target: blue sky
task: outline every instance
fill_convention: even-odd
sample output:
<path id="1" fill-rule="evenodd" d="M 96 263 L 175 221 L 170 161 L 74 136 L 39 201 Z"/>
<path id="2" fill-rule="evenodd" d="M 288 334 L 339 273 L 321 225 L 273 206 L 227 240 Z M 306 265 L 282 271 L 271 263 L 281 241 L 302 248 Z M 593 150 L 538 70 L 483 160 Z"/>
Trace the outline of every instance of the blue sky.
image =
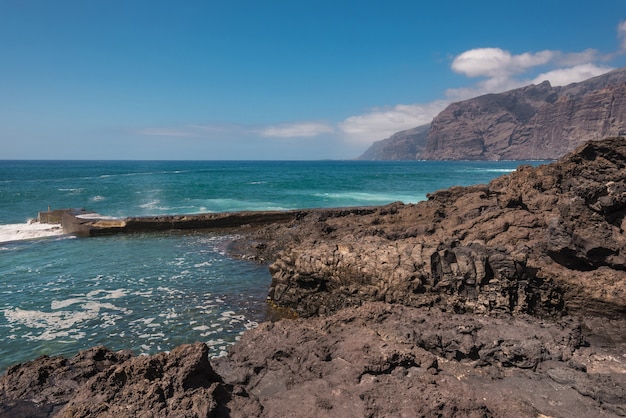
<path id="1" fill-rule="evenodd" d="M 522 2 L 414 1 L 271 0 L 259 1 L 168 1 L 0 0 L 0 159 L 347 159 L 357 157 L 374 141 L 401 130 L 427 123 L 450 102 L 490 92 L 497 92 L 548 79 L 555 85 L 570 84 L 626 65 L 626 6 L 623 0 L 584 1 L 530 0 Z"/>

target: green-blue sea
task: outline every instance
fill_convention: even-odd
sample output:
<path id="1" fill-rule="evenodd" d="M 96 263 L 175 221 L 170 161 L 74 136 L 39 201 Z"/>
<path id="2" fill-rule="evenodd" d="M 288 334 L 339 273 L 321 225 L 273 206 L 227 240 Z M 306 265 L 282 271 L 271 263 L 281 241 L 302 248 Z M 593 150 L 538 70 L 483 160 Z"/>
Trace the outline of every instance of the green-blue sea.
<path id="1" fill-rule="evenodd" d="M 183 343 L 202 341 L 209 345 L 212 355 L 221 355 L 242 333 L 267 318 L 266 295 L 271 279 L 266 266 L 230 258 L 225 250 L 232 237 L 199 231 L 139 234 L 86 238 L 62 235 L 57 227 L 33 222 L 39 211 L 62 208 L 82 208 L 115 217 L 255 210 L 282 210 L 302 208 L 381 205 L 396 201 L 413 203 L 426 199 L 427 193 L 452 186 L 483 183 L 514 170 L 519 164 L 540 164 L 536 162 L 324 161 L 237 162 L 233 161 L 0 161 L 0 374 L 9 366 L 45 355 L 71 355 L 91 346 L 105 345 L 114 350 L 131 349 L 137 354 L 165 351 Z"/>

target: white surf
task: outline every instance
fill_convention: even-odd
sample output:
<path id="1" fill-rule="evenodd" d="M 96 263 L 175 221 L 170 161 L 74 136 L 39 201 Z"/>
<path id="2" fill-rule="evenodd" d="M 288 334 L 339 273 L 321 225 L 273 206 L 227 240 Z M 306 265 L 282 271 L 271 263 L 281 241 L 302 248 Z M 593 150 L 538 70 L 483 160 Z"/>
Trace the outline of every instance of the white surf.
<path id="1" fill-rule="evenodd" d="M 55 224 L 48 224 L 31 221 L 33 222 L 14 224 L 8 224 L 0 225 L 0 243 L 45 238 L 63 235 L 63 231 L 61 225 Z"/>

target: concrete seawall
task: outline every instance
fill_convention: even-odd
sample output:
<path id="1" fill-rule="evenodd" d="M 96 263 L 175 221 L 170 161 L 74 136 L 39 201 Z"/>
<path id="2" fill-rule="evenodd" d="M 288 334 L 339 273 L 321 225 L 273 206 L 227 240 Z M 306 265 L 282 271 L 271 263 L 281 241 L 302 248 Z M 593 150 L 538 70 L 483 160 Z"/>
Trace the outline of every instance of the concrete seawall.
<path id="1" fill-rule="evenodd" d="M 64 233 L 85 236 L 95 236 L 111 234 L 155 231 L 201 229 L 216 230 L 223 230 L 235 228 L 263 226 L 272 223 L 286 223 L 303 216 L 310 211 L 299 210 L 285 211 L 251 211 L 224 213 L 212 213 L 198 214 L 116 218 L 105 216 L 82 209 L 57 209 L 52 211 L 40 212 L 38 218 L 39 222 L 61 224 L 63 229 Z"/>
<path id="2" fill-rule="evenodd" d="M 94 236 L 123 233 L 175 230 L 211 230 L 215 231 L 259 227 L 274 223 L 288 223 L 294 221 L 314 212 L 323 213 L 339 213 L 343 216 L 350 214 L 364 214 L 374 212 L 376 207 L 329 208 L 276 211 L 252 211 L 174 215 L 116 218 L 103 215 L 81 209 L 57 209 L 38 213 L 38 221 L 42 223 L 61 224 L 64 233 L 85 236 Z"/>

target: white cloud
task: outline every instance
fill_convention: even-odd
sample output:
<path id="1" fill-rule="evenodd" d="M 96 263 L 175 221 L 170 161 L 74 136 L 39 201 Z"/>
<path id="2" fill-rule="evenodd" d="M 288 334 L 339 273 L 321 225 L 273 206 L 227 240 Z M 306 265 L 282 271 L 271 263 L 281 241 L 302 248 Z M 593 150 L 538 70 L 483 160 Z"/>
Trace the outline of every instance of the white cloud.
<path id="1" fill-rule="evenodd" d="M 194 124 L 187 124 L 185 125 L 166 127 L 151 127 L 136 129 L 132 131 L 133 134 L 143 136 L 154 136 L 167 137 L 188 138 L 211 139 L 223 139 L 226 137 L 244 134 L 251 130 L 243 125 L 231 124 L 208 124 L 204 125 Z"/>
<path id="2" fill-rule="evenodd" d="M 143 136 L 183 137 L 194 138 L 209 140 L 218 140 L 238 138 L 271 137 L 289 138 L 290 137 L 313 137 L 324 134 L 331 134 L 335 132 L 335 128 L 331 124 L 315 121 L 306 122 L 290 123 L 264 126 L 247 126 L 239 124 L 192 124 L 170 127 L 151 127 L 134 130 L 132 133 Z"/>
<path id="3" fill-rule="evenodd" d="M 324 134 L 332 134 L 335 130 L 332 126 L 326 123 L 318 122 L 296 122 L 270 126 L 263 128 L 259 131 L 262 136 L 267 137 L 279 137 L 283 138 L 292 137 L 312 137 Z"/>
<path id="4" fill-rule="evenodd" d="M 568 67 L 573 66 L 577 66 L 583 64 L 587 64 L 591 63 L 595 61 L 605 61 L 611 58 L 611 55 L 602 55 L 598 50 L 590 48 L 580 52 L 566 53 L 558 51 L 554 51 L 555 55 L 554 60 L 554 64 L 558 66 L 564 66 Z"/>
<path id="5" fill-rule="evenodd" d="M 554 51 L 542 51 L 535 53 L 525 53 L 517 55 L 513 55 L 508 51 L 497 48 L 478 48 L 466 51 L 454 58 L 451 67 L 455 72 L 467 75 L 469 77 L 484 77 L 497 78 L 523 72 L 529 68 L 545 64 L 554 58 Z"/>
<path id="6" fill-rule="evenodd" d="M 610 60 L 615 54 L 602 54 L 596 49 L 587 49 L 580 52 L 572 52 L 568 53 L 554 50 L 545 50 L 537 52 L 525 52 L 517 55 L 499 48 L 478 48 L 463 52 L 454 58 L 451 65 L 453 71 L 471 77 L 481 77 L 486 78 L 467 87 L 450 89 L 446 90 L 446 97 L 451 100 L 463 100 L 484 94 L 501 92 L 548 80 L 553 86 L 561 86 L 580 81 L 606 73 L 614 68 L 597 64 L 593 62 Z M 626 24 L 619 24 L 618 29 L 618 37 L 626 37 Z M 548 71 L 537 74 L 541 68 Z"/>
<path id="7" fill-rule="evenodd" d="M 459 101 L 479 96 L 484 94 L 502 92 L 521 87 L 530 83 L 526 82 L 528 81 L 519 80 L 505 76 L 500 77 L 493 77 L 486 80 L 483 80 L 467 87 L 452 89 L 447 89 L 445 93 L 449 101 Z"/>
<path id="8" fill-rule="evenodd" d="M 551 85 L 556 86 L 564 86 L 573 83 L 582 81 L 605 73 L 614 69 L 611 67 L 603 66 L 599 66 L 589 63 L 587 64 L 583 64 L 568 68 L 557 69 L 541 74 L 531 81 L 532 84 L 538 84 L 546 80 L 550 81 Z"/>
<path id="9" fill-rule="evenodd" d="M 346 135 L 346 139 L 358 142 L 369 142 L 386 138 L 399 131 L 412 128 L 429 123 L 449 103 L 446 101 L 437 101 L 427 104 L 399 105 L 386 109 L 376 109 L 366 114 L 350 117 L 339 123 L 340 130 Z"/>
<path id="10" fill-rule="evenodd" d="M 503 92 L 529 84 L 529 79 L 520 79 L 516 77 L 529 71 L 536 67 L 545 65 L 558 58 L 563 56 L 560 52 L 547 50 L 536 52 L 526 52 L 515 55 L 505 50 L 498 48 L 478 48 L 463 52 L 454 58 L 451 65 L 453 71 L 471 77 L 483 77 L 487 78 L 467 87 L 446 90 L 446 97 L 452 101 L 464 100 L 470 98 L 489 93 Z M 569 59 L 574 60 L 574 56 Z"/>

